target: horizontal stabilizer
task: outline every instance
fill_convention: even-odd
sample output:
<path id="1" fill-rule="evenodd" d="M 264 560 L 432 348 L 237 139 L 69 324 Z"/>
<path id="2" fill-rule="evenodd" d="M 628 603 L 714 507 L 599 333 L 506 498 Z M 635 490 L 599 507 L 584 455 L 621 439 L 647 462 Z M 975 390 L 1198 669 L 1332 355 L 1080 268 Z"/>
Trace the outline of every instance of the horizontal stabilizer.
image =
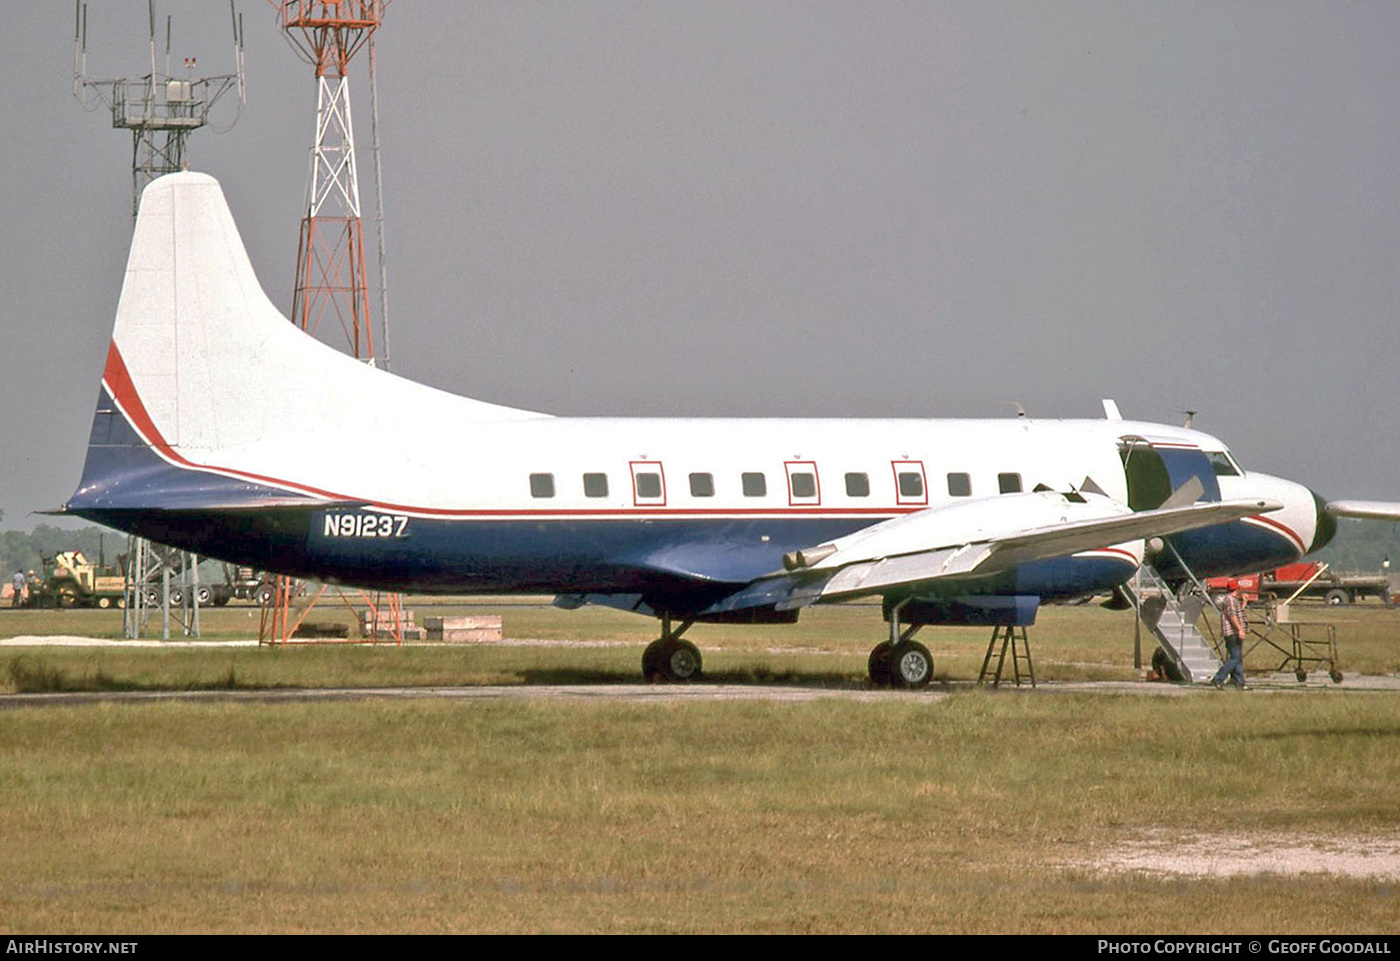
<path id="1" fill-rule="evenodd" d="M 259 501 L 243 501 L 224 503 L 213 501 L 200 504 L 197 508 L 184 508 L 176 506 L 164 509 L 173 512 L 188 510 L 200 512 L 221 513 L 258 512 L 292 510 L 358 510 L 370 506 L 367 502 L 360 500 L 312 500 L 305 498 L 288 497 L 284 499 L 271 498 Z"/>

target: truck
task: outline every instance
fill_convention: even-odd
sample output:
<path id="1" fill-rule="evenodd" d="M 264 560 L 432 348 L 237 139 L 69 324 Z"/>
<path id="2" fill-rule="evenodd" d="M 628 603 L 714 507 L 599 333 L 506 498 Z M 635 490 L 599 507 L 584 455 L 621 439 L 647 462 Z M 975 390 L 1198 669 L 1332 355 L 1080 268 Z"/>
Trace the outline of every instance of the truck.
<path id="1" fill-rule="evenodd" d="M 1367 597 L 1376 597 L 1386 606 L 1393 606 L 1389 577 L 1383 574 L 1369 574 L 1362 572 L 1337 572 L 1321 562 L 1301 561 L 1274 569 L 1236 578 L 1248 595 L 1269 594 L 1280 599 L 1287 599 L 1300 590 L 1299 599 L 1320 600 L 1331 606 L 1348 605 Z M 1212 591 L 1224 591 L 1230 578 L 1211 578 L 1206 582 Z"/>
<path id="2" fill-rule="evenodd" d="M 41 557 L 42 576 L 36 578 L 29 584 L 28 607 L 59 607 L 68 608 L 80 606 L 104 608 L 126 606 L 122 567 L 90 562 L 81 551 L 73 550 L 60 552 L 52 558 Z"/>

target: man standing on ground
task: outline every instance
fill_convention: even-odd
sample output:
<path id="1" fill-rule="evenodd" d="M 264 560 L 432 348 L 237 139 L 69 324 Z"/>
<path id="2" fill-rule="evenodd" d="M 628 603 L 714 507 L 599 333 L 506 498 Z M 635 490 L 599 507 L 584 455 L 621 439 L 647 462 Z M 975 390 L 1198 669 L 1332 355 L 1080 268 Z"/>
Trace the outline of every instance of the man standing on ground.
<path id="1" fill-rule="evenodd" d="M 25 576 L 21 570 L 16 570 L 12 580 L 13 591 L 12 602 L 12 608 L 17 608 L 21 606 L 21 602 L 22 596 L 26 582 Z"/>
<path id="2" fill-rule="evenodd" d="M 1245 612 L 1245 604 L 1239 582 L 1231 578 L 1228 583 L 1229 592 L 1220 604 L 1221 629 L 1228 657 L 1210 683 L 1217 689 L 1223 688 L 1225 679 L 1229 677 L 1236 686 L 1247 691 L 1242 664 L 1244 640 L 1248 632 L 1248 624 Z"/>

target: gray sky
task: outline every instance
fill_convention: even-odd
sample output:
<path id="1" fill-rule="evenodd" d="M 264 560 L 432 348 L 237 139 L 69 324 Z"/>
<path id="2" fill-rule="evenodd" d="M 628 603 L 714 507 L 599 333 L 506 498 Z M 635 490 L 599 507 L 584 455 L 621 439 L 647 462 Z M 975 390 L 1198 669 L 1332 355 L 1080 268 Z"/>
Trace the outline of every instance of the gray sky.
<path id="1" fill-rule="evenodd" d="M 395 372 L 484 400 L 564 414 L 1007 416 L 1015 399 L 1036 416 L 1100 416 L 1100 397 L 1115 397 L 1127 417 L 1180 422 L 1183 408 L 1230 443 L 1244 465 L 1301 480 L 1328 496 L 1400 499 L 1394 372 L 1400 348 L 1400 12 L 1393 2 L 879 2 L 796 0 L 399 2 L 390 7 L 378 44 Z M 0 139 L 0 392 L 0 500 L 5 526 L 29 527 L 29 511 L 59 505 L 76 486 L 130 238 L 130 137 L 71 99 L 72 7 L 49 2 L 6 5 L 0 44 L 5 136 Z M 249 102 L 233 129 L 194 137 L 190 165 L 220 177 L 264 287 L 287 308 L 313 120 L 314 83 L 261 0 L 244 0 Z M 92 0 L 88 69 L 100 77 L 147 71 L 143 0 Z M 230 69 L 227 4 L 158 4 L 175 15 L 174 59 L 197 55 L 201 75 Z M 366 208 L 370 209 L 369 117 L 363 57 L 353 73 Z"/>

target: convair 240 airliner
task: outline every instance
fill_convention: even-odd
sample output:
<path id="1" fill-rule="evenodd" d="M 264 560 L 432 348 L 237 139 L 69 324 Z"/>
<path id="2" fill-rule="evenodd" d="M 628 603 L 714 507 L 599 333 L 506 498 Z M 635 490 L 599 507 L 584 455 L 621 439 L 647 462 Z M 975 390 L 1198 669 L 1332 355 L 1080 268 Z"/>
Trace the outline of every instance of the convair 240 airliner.
<path id="1" fill-rule="evenodd" d="M 792 623 L 802 607 L 866 596 L 883 598 L 891 632 L 870 657 L 875 681 L 915 687 L 929 682 L 933 661 L 907 628 L 927 623 L 1028 623 L 1038 604 L 1110 591 L 1129 580 L 1148 553 L 1167 578 L 1257 570 L 1295 560 L 1332 538 L 1336 515 L 1397 516 L 1397 504 L 1323 501 L 1302 485 L 1242 468 L 1218 439 L 1195 430 L 1123 420 L 1109 401 L 1100 420 L 658 419 L 556 417 L 455 396 L 375 369 L 309 338 L 278 312 L 259 286 L 218 182 L 204 174 L 178 173 L 154 181 L 143 195 L 80 486 L 63 511 L 167 544 L 244 565 L 345 585 L 435 593 L 555 593 L 562 605 L 605 604 L 659 617 L 663 630 L 642 658 L 647 677 L 683 680 L 700 672 L 701 652 L 679 635 L 694 622 Z M 395 459 L 366 456 L 363 438 L 394 439 Z"/>

